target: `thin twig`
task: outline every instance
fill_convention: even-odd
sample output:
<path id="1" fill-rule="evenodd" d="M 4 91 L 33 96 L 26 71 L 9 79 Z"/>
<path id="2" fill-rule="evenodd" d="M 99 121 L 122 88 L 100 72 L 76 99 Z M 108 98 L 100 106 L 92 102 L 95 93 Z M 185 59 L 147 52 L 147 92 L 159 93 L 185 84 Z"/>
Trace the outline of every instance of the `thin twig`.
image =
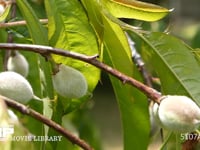
<path id="1" fill-rule="evenodd" d="M 73 143 L 79 146 L 85 150 L 93 150 L 87 143 L 71 133 L 61 126 L 55 122 L 51 120 L 37 112 L 30 108 L 26 107 L 26 106 L 15 101 L 10 99 L 3 96 L 0 96 L 0 99 L 4 100 L 5 102 L 8 106 L 13 108 L 19 111 L 23 114 L 30 116 L 42 122 L 55 130 L 61 134 Z"/>
<path id="2" fill-rule="evenodd" d="M 101 62 L 96 59 L 96 57 L 92 56 L 87 56 L 83 54 L 78 53 L 51 47 L 47 46 L 36 45 L 26 44 L 2 43 L 1 45 L 0 43 L 0 48 L 3 49 L 19 50 L 30 51 L 38 53 L 44 56 L 49 55 L 50 53 L 59 55 L 69 57 L 83 61 L 93 65 L 110 74 L 114 76 L 120 80 L 124 83 L 127 83 L 135 87 L 141 91 L 148 97 L 153 100 L 157 103 L 160 103 L 160 100 L 159 100 L 161 96 L 160 92 L 159 92 L 152 88 L 138 81 L 133 78 L 128 76 L 121 72 Z"/>
<path id="3" fill-rule="evenodd" d="M 147 86 L 152 87 L 152 84 L 150 76 L 145 66 L 145 65 L 144 61 L 143 61 L 141 56 L 136 49 L 135 44 L 135 42 L 131 39 L 130 35 L 126 32 L 125 33 L 127 37 L 130 49 L 131 49 L 132 57 L 133 62 L 135 63 L 138 68 L 138 69 L 140 72 L 146 85 L 149 85 Z"/>
<path id="4" fill-rule="evenodd" d="M 11 27 L 22 26 L 26 25 L 26 21 L 23 20 L 21 21 L 10 22 L 4 23 L 0 23 L 0 28 L 6 28 Z M 41 22 L 39 23 L 46 24 L 48 23 L 48 19 L 40 19 L 39 21 Z"/>
<path id="5" fill-rule="evenodd" d="M 7 51 L 6 52 L 4 58 L 3 65 L 3 69 L 6 70 L 7 70 L 7 66 L 8 60 L 10 56 L 11 52 L 9 50 Z M 16 17 L 16 5 L 17 4 L 13 3 L 11 8 L 10 19 L 12 19 Z M 12 33 L 8 33 L 7 41 L 8 43 L 12 43 L 13 41 L 13 34 Z"/>

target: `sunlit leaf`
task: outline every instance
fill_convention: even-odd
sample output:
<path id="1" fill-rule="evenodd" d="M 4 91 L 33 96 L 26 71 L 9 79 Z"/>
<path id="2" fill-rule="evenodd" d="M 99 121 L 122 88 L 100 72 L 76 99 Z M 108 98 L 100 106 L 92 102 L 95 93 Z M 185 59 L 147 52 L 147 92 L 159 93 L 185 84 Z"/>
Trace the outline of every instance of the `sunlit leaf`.
<path id="1" fill-rule="evenodd" d="M 146 21 L 156 21 L 162 18 L 168 14 L 171 11 L 167 9 L 160 6 L 148 3 L 132 0 L 103 0 L 103 5 L 104 5 L 108 8 L 112 15 L 119 18 L 129 18 L 141 20 Z"/>
<path id="2" fill-rule="evenodd" d="M 67 0 L 69 1 L 61 0 L 51 0 L 49 1 L 45 1 L 45 3 L 48 15 L 49 21 L 48 27 L 49 31 L 48 36 L 49 34 L 50 45 L 55 47 L 64 49 L 80 53 L 87 55 L 94 55 L 99 53 L 98 48 L 97 40 L 96 39 L 96 35 L 88 21 L 88 19 L 82 6 L 78 0 Z M 87 91 L 92 92 L 99 80 L 100 74 L 100 70 L 95 67 L 87 63 L 76 60 L 69 58 L 58 56 L 53 56 L 57 63 L 62 63 L 73 67 L 77 69 L 83 73 L 87 80 L 89 89 Z M 77 101 L 76 100 L 72 101 L 75 107 L 76 102 L 80 101 L 84 101 L 84 98 Z"/>
<path id="3" fill-rule="evenodd" d="M 87 12 L 89 19 L 92 23 L 92 25 L 95 30 L 95 31 L 97 34 L 100 45 L 101 44 L 104 32 L 103 29 L 104 28 L 102 19 L 102 15 L 101 8 L 99 4 L 96 0 L 82 0 L 82 2 L 84 6 L 87 11 Z"/>

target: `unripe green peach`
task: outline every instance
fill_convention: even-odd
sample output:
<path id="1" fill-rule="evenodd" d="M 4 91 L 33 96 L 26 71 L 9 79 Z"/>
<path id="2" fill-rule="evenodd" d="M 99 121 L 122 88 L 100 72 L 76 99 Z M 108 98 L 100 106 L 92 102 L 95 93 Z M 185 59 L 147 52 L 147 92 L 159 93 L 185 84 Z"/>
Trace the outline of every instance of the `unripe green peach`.
<path id="1" fill-rule="evenodd" d="M 28 74 L 29 70 L 29 65 L 25 57 L 21 54 L 17 52 L 14 56 L 10 56 L 8 60 L 7 68 L 9 71 L 13 71 L 18 73 L 24 76 L 25 78 Z"/>
<path id="2" fill-rule="evenodd" d="M 33 93 L 32 87 L 31 86 L 27 80 L 21 75 L 17 73 L 10 71 L 0 72 L 0 95 L 2 95 L 6 97 L 10 98 L 17 101 L 21 103 L 26 103 L 30 100 L 35 97 Z"/>
<path id="3" fill-rule="evenodd" d="M 176 132 L 186 133 L 187 132 L 191 132 L 195 130 L 199 127 L 200 123 L 200 109 L 194 101 L 193 101 L 189 98 L 185 96 L 179 96 L 173 95 L 175 96 L 168 95 L 170 96 L 167 96 L 162 99 L 160 104 L 158 108 L 157 114 L 160 122 L 163 127 L 169 130 Z"/>
<path id="4" fill-rule="evenodd" d="M 71 67 L 61 64 L 60 66 L 59 64 L 59 71 L 52 77 L 53 81 L 54 88 L 58 94 L 59 94 L 64 97 L 71 98 L 79 98 L 85 95 L 88 87 L 87 82 L 83 74 L 77 70 Z"/>

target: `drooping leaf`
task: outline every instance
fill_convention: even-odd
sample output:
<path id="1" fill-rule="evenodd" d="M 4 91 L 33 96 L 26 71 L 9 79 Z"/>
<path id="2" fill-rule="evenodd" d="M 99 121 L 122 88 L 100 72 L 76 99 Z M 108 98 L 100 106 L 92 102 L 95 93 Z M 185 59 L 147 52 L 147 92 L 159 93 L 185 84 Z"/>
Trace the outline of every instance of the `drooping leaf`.
<path id="1" fill-rule="evenodd" d="M 50 100 L 49 100 L 54 98 L 54 93 L 51 75 L 51 68 L 50 63 L 46 61 L 43 57 L 39 55 L 34 53 L 33 55 L 32 53 L 32 59 L 34 59 L 32 62 L 35 72 L 30 75 L 33 77 L 29 77 L 33 80 L 30 81 L 37 81 L 37 86 L 34 82 L 34 89 L 37 88 L 40 92 L 39 96 L 42 98 L 46 97 L 50 98 L 48 99 L 44 99 L 43 98 L 43 103 L 44 107 L 42 110 L 42 103 L 38 104 L 38 102 L 34 101 L 30 103 L 32 107 L 36 109 L 38 111 L 44 114 L 46 117 L 51 118 L 52 112 L 51 104 L 52 106 L 52 104 Z M 28 2 L 26 0 L 20 1 L 22 0 L 17 0 L 17 5 L 19 8 L 22 15 L 23 16 L 27 23 L 27 27 L 33 43 L 35 44 L 42 45 L 48 45 L 48 37 L 46 31 L 47 30 L 43 27 L 35 13 Z M 35 134 L 36 132 L 38 136 L 39 135 L 47 135 L 48 131 L 48 127 L 45 127 L 45 132 L 44 129 L 44 125 L 42 124 L 36 124 L 38 125 L 31 123 L 31 118 L 27 118 L 29 119 L 29 124 L 31 124 L 27 126 L 31 127 Z M 43 142 L 39 142 L 41 143 L 36 145 L 40 148 L 40 144 L 45 144 Z M 36 127 L 37 125 L 37 130 L 35 129 Z M 34 78 L 32 75 L 35 75 Z"/>
<path id="2" fill-rule="evenodd" d="M 110 77 L 118 102 L 122 119 L 123 128 L 124 136 L 124 149 L 127 150 L 138 149 L 138 150 L 147 148 L 149 132 L 149 125 L 147 105 L 146 99 L 143 94 L 138 91 L 132 87 L 127 85 L 122 84 L 119 80 L 111 76 Z M 103 57 L 103 61 L 109 65 L 123 72 L 128 75 L 133 76 L 133 66 L 131 58 L 131 55 L 128 43 L 124 33 L 119 26 L 108 19 L 103 12 L 101 7 L 96 4 L 94 0 L 83 0 L 84 4 L 85 4 L 86 10 L 90 12 L 88 15 L 93 26 L 96 32 L 98 37 L 102 37 L 103 34 L 103 43 L 105 48 Z M 95 3 L 95 6 L 99 6 L 94 10 L 87 5 Z M 139 75 L 135 71 L 135 75 Z M 137 99 L 134 98 L 137 97 Z"/>
<path id="3" fill-rule="evenodd" d="M 108 8 L 112 15 L 113 15 L 118 18 L 128 18 L 140 20 L 147 21 L 155 21 L 159 20 L 165 16 L 171 11 L 167 9 L 157 5 L 152 4 L 139 1 L 131 0 L 102 0 L 103 5 L 104 5 Z"/>
<path id="4" fill-rule="evenodd" d="M 124 150 L 132 150 L 134 146 L 134 150 L 147 149 L 149 137 L 149 128 L 148 109 L 146 97 L 140 92 L 131 86 L 125 85 L 120 81 L 114 77 L 110 76 L 111 81 L 117 98 L 120 110 L 122 121 L 123 130 L 124 136 Z M 131 58 L 130 50 L 127 41 L 125 34 L 119 26 L 112 22 L 104 16 L 104 27 L 105 25 L 104 40 L 105 50 L 104 57 L 104 61 L 111 66 L 130 76 L 136 75 L 139 80 L 137 71 L 133 69 L 134 67 Z"/>
<path id="5" fill-rule="evenodd" d="M 151 62 L 155 72 L 157 73 L 161 81 L 161 85 L 163 93 L 163 94 L 186 95 L 190 97 L 199 104 L 200 104 L 200 100 L 199 96 L 200 92 L 199 90 L 200 80 L 200 67 L 193 54 L 191 48 L 182 41 L 170 35 L 169 35 L 162 33 L 152 33 L 145 36 L 147 40 L 143 39 L 144 41 L 142 48 L 144 57 L 147 62 Z"/>

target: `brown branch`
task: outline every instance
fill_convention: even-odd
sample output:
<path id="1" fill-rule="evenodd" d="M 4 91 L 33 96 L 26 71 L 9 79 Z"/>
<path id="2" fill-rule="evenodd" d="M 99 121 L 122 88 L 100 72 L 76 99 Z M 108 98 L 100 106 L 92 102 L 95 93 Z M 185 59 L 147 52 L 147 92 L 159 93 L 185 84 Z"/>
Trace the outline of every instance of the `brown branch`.
<path id="1" fill-rule="evenodd" d="M 0 96 L 0 99 L 4 100 L 5 102 L 8 106 L 13 108 L 19 111 L 23 114 L 29 115 L 30 116 L 42 122 L 55 130 L 61 134 L 73 143 L 79 146 L 85 150 L 93 150 L 86 142 L 82 140 L 75 136 L 64 128 L 55 122 L 51 120 L 37 112 L 30 108 L 26 107 L 26 106 L 15 101 L 10 99 L 3 96 Z"/>
<path id="2" fill-rule="evenodd" d="M 160 99 L 161 95 L 159 92 L 152 88 L 136 80 L 109 66 L 97 60 L 95 56 L 88 56 L 78 53 L 60 49 L 56 48 L 53 48 L 48 46 L 44 46 L 27 44 L 2 43 L 1 45 L 0 43 L 0 49 L 19 50 L 30 51 L 38 53 L 44 56 L 46 56 L 52 53 L 53 54 L 69 57 L 83 61 L 93 65 L 110 74 L 114 76 L 123 82 L 131 85 L 135 87 L 141 91 L 148 97 L 153 100 L 157 103 L 160 103 Z"/>
<path id="3" fill-rule="evenodd" d="M 11 27 L 22 26 L 26 25 L 26 21 L 23 20 L 21 21 L 10 22 L 4 23 L 0 23 L 0 28 L 6 28 Z M 48 19 L 40 19 L 39 21 L 43 24 L 47 24 L 48 23 Z"/>

